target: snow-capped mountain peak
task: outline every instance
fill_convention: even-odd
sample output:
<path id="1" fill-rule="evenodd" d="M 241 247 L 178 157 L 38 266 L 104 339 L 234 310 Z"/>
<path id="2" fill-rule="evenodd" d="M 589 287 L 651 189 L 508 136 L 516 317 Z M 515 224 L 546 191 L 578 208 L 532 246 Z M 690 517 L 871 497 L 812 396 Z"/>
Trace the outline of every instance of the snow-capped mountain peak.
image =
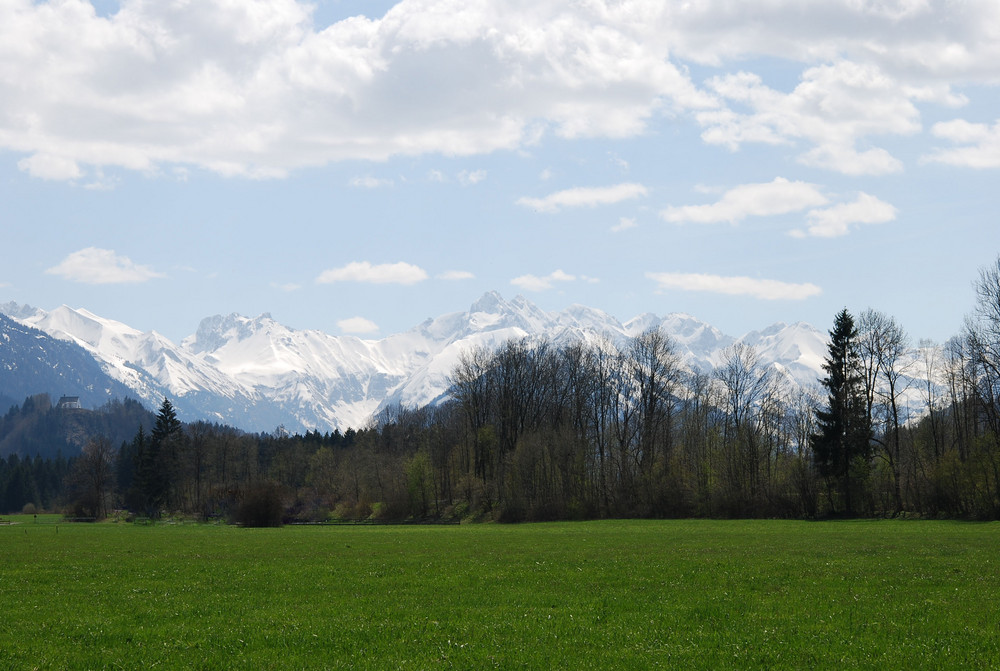
<path id="1" fill-rule="evenodd" d="M 23 305 L 13 302 L 0 304 L 0 314 L 4 314 L 13 319 L 21 320 L 25 320 L 39 312 L 39 310 L 27 304 Z"/>
<path id="2" fill-rule="evenodd" d="M 226 398 L 231 409 L 234 400 L 248 407 L 253 404 L 251 392 L 212 366 L 190 355 L 163 336 L 154 331 L 144 333 L 117 321 L 100 317 L 84 309 L 75 309 L 64 305 L 49 312 L 37 310 L 18 321 L 42 331 L 55 338 L 75 343 L 91 354 L 107 375 L 129 388 L 150 406 L 156 407 L 164 396 L 181 397 L 192 396 L 178 405 L 188 410 L 187 416 L 191 418 L 196 411 L 199 418 L 227 419 L 227 413 L 218 408 L 204 405 L 204 398 Z"/>
<path id="3" fill-rule="evenodd" d="M 34 315 L 22 320 L 54 336 L 76 342 L 85 348 L 113 352 L 117 355 L 125 355 L 130 348 L 130 341 L 140 337 L 143 333 L 120 322 L 100 317 L 84 309 L 75 309 L 63 305 L 50 312 L 37 311 Z"/>
<path id="4" fill-rule="evenodd" d="M 0 309 L 31 326 L 84 347 L 110 376 L 126 385 L 153 408 L 168 395 L 183 418 L 220 420 L 250 430 L 267 431 L 281 424 L 294 431 L 364 426 L 379 408 L 396 403 L 414 407 L 438 401 L 446 396 L 451 376 L 463 353 L 474 347 L 494 348 L 513 338 L 542 337 L 558 345 L 576 341 L 597 342 L 605 339 L 620 347 L 645 330 L 659 328 L 672 339 L 684 366 L 707 372 L 718 364 L 724 350 L 738 340 L 687 314 L 675 313 L 661 317 L 647 313 L 623 323 L 601 310 L 577 304 L 550 314 L 522 296 L 508 300 L 496 292 L 487 292 L 466 310 L 428 319 L 408 331 L 373 340 L 288 328 L 266 313 L 251 318 L 234 313 L 203 318 L 195 333 L 176 344 L 154 331 L 143 332 L 83 310 L 64 306 L 48 312 L 6 303 Z M 755 346 L 762 362 L 780 364 L 797 382 L 815 384 L 825 353 L 826 336 L 807 324 L 776 325 L 746 334 L 739 340 Z"/>
<path id="5" fill-rule="evenodd" d="M 224 316 L 217 315 L 203 319 L 194 335 L 186 338 L 180 344 L 192 353 L 199 354 L 213 351 L 234 340 L 241 341 L 249 338 L 259 331 L 264 330 L 275 323 L 269 313 L 264 313 L 253 319 L 235 313 Z"/>
<path id="6" fill-rule="evenodd" d="M 796 383 L 803 386 L 815 383 L 818 378 L 822 376 L 822 367 L 826 354 L 827 335 L 809 324 L 799 322 L 791 325 L 778 323 L 760 331 L 751 331 L 740 338 L 739 342 L 753 346 L 763 361 L 780 362 L 782 367 Z"/>
<path id="7" fill-rule="evenodd" d="M 491 314 L 499 314 L 503 312 L 507 305 L 507 301 L 496 291 L 489 291 L 472 304 L 469 310 L 470 314 L 482 313 Z"/>

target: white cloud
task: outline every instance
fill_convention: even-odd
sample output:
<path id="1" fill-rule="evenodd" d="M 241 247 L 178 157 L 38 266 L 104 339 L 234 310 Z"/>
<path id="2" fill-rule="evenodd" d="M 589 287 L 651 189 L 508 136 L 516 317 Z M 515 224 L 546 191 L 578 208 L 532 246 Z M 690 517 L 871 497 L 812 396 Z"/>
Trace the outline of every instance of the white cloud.
<path id="1" fill-rule="evenodd" d="M 965 81 L 995 82 L 1000 75 L 1000 45 L 995 38 L 1000 22 L 1000 6 L 992 0 L 971 0 L 959 3 L 936 0 L 828 0 L 804 3 L 799 0 L 769 0 L 765 2 L 732 2 L 728 0 L 704 0 L 686 3 L 670 3 L 669 20 L 660 25 L 661 38 L 670 44 L 672 54 L 681 59 L 715 66 L 755 56 L 768 56 L 805 63 L 832 62 L 841 59 L 872 63 L 893 76 L 924 82 Z"/>
<path id="2" fill-rule="evenodd" d="M 152 279 L 166 277 L 161 273 L 157 272 L 148 267 L 133 263 L 128 257 L 118 255 L 112 250 L 90 247 L 71 253 L 57 265 L 44 271 L 48 274 L 58 275 L 72 281 L 89 284 L 122 284 L 141 283 Z"/>
<path id="3" fill-rule="evenodd" d="M 474 279 L 475 275 L 469 271 L 451 270 L 438 275 L 438 279 L 449 281 L 456 281 Z"/>
<path id="4" fill-rule="evenodd" d="M 929 155 L 924 159 L 952 165 L 979 169 L 1000 168 L 1000 120 L 990 126 L 985 124 L 973 123 L 961 119 L 934 124 L 932 134 L 936 137 L 949 141 L 958 146 L 950 149 L 939 149 Z"/>
<path id="5" fill-rule="evenodd" d="M 60 156 L 56 156 L 49 154 L 37 153 L 18 162 L 18 168 L 34 177 L 49 180 L 70 180 L 80 178 L 83 174 L 76 161 Z"/>
<path id="6" fill-rule="evenodd" d="M 271 283 L 272 287 L 288 293 L 297 291 L 301 289 L 301 285 L 294 283 Z"/>
<path id="7" fill-rule="evenodd" d="M 403 262 L 389 264 L 373 265 L 366 261 L 364 262 L 352 262 L 341 268 L 329 269 L 323 272 L 316 278 L 316 282 L 322 284 L 346 281 L 379 284 L 393 284 L 412 285 L 427 279 L 428 275 L 424 270 L 417 266 Z"/>
<path id="8" fill-rule="evenodd" d="M 94 191 L 111 191 L 118 187 L 121 180 L 115 176 L 106 176 L 99 167 L 94 173 L 93 178 L 82 186 L 84 189 Z"/>
<path id="9" fill-rule="evenodd" d="M 844 144 L 830 143 L 821 145 L 804 153 L 800 158 L 801 162 L 805 165 L 831 169 L 850 176 L 873 175 L 882 175 L 902 171 L 903 164 L 883 148 L 874 148 L 859 152 L 855 147 Z"/>
<path id="10" fill-rule="evenodd" d="M 611 204 L 647 195 L 647 190 L 642 184 L 632 183 L 623 183 L 608 187 L 578 187 L 556 192 L 542 198 L 523 197 L 516 200 L 517 204 L 542 212 L 557 212 L 562 208 L 569 207 L 594 206 Z"/>
<path id="11" fill-rule="evenodd" d="M 633 228 L 637 226 L 635 218 L 620 217 L 618 224 L 612 226 L 611 231 L 614 232 L 621 232 Z"/>
<path id="12" fill-rule="evenodd" d="M 43 179 L 78 180 L 93 167 L 116 166 L 157 174 L 198 167 L 227 175 L 276 178 L 296 169 L 339 161 L 432 153 L 459 156 L 528 148 L 547 136 L 617 138 L 637 136 L 659 121 L 695 113 L 706 142 L 734 148 L 758 142 L 791 146 L 805 164 L 854 175 L 897 173 L 903 165 L 877 138 L 919 133 L 921 104 L 960 106 L 968 100 L 951 89 L 1000 84 L 1000 5 L 992 0 L 829 0 L 802 4 L 801 0 L 665 2 L 532 2 L 400 0 L 380 18 L 352 17 L 319 29 L 312 21 L 313 4 L 302 0 L 200 0 L 196 10 L 177 2 L 124 2 L 114 15 L 98 17 L 91 3 L 74 0 L 62 2 L 6 2 L 0 28 L 0 101 L 0 149 L 21 153 L 20 169 Z M 733 71 L 767 59 L 808 66 L 790 92 L 749 72 Z M 686 63 L 708 64 L 722 71 L 701 89 L 691 81 Z M 974 165 L 991 159 L 964 154 L 941 154 L 936 160 Z"/>
<path id="13" fill-rule="evenodd" d="M 383 187 L 393 186 L 394 182 L 390 179 L 378 178 L 369 175 L 353 178 L 349 183 L 351 187 L 373 189 Z"/>
<path id="14" fill-rule="evenodd" d="M 463 186 L 473 186 L 485 180 L 487 176 L 487 171 L 483 169 L 475 170 L 463 170 L 454 175 L 454 179 Z M 433 182 L 442 183 L 451 183 L 453 179 L 438 169 L 433 169 L 428 172 L 427 179 Z"/>
<path id="15" fill-rule="evenodd" d="M 735 276 L 725 276 L 705 274 L 673 273 L 661 273 L 647 272 L 646 277 L 657 283 L 659 291 L 679 290 L 686 291 L 697 291 L 729 295 L 746 296 L 764 300 L 801 300 L 821 294 L 821 288 L 811 283 L 798 284 L 788 283 L 774 280 Z"/>
<path id="16" fill-rule="evenodd" d="M 483 181 L 487 175 L 487 171 L 480 169 L 481 170 L 467 171 L 463 170 L 458 175 L 459 182 L 464 186 L 474 185 Z"/>
<path id="17" fill-rule="evenodd" d="M 627 161 L 616 154 L 612 152 L 609 152 L 609 160 L 611 164 L 617 167 L 622 173 L 628 172 L 630 165 Z"/>
<path id="18" fill-rule="evenodd" d="M 296 169 L 341 160 L 382 160 L 391 156 L 436 153 L 459 156 L 520 149 L 551 133 L 566 138 L 636 136 L 662 109 L 685 110 L 710 101 L 669 58 L 670 44 L 654 37 L 667 16 L 659 3 L 626 5 L 545 1 L 511 5 L 492 1 L 458 3 L 435 0 L 401 0 L 378 20 L 355 15 L 317 31 L 311 20 L 312 4 L 301 0 L 201 0 L 196 7 L 174 2 L 125 2 L 115 14 L 99 18 L 90 3 L 74 0 L 54 3 L 5 2 L 0 29 L 3 57 L 0 63 L 0 148 L 29 155 L 25 170 L 52 178 L 75 179 L 74 166 L 117 166 L 154 173 L 178 166 L 196 166 L 226 175 L 276 178 Z"/>
<path id="19" fill-rule="evenodd" d="M 538 292 L 551 289 L 556 282 L 569 282 L 574 281 L 578 278 L 559 269 L 546 276 L 541 277 L 529 274 L 520 276 L 511 280 L 511 284 L 528 291 Z"/>
<path id="20" fill-rule="evenodd" d="M 897 211 L 895 207 L 869 194 L 861 192 L 853 202 L 837 204 L 829 208 L 812 210 L 807 215 L 810 223 L 806 231 L 796 230 L 791 233 L 794 237 L 803 237 L 807 235 L 818 237 L 833 237 L 846 235 L 853 224 L 877 224 L 889 222 L 896 218 Z"/>
<path id="21" fill-rule="evenodd" d="M 806 215 L 809 224 L 806 230 L 797 229 L 790 232 L 793 237 L 832 237 L 846 235 L 853 225 L 884 223 L 896 219 L 896 207 L 862 191 L 852 202 L 840 202 L 824 208 L 815 207 L 829 204 L 829 199 L 817 185 L 804 182 L 792 182 L 783 178 L 776 178 L 773 182 L 742 185 L 728 190 L 714 203 L 706 205 L 692 205 L 667 208 L 660 212 L 663 219 L 676 223 L 692 222 L 710 224 L 725 222 L 735 224 L 751 216 L 773 216 L 790 214 L 811 208 Z"/>
<path id="22" fill-rule="evenodd" d="M 790 181 L 784 178 L 779 177 L 771 182 L 741 185 L 729 190 L 716 202 L 708 205 L 694 205 L 669 207 L 661 211 L 661 217 L 667 221 L 677 223 L 690 222 L 707 224 L 725 222 L 735 224 L 750 216 L 774 216 L 800 211 L 810 207 L 827 204 L 828 200 L 816 185 L 800 181 Z"/>
<path id="23" fill-rule="evenodd" d="M 374 333 L 379 330 L 378 325 L 368 319 L 361 317 L 353 317 L 347 319 L 339 320 L 337 324 L 341 331 L 345 333 L 363 334 Z"/>
<path id="24" fill-rule="evenodd" d="M 791 93 L 786 94 L 766 86 L 758 75 L 743 72 L 712 78 L 707 84 L 719 97 L 720 107 L 696 114 L 704 130 L 702 136 L 707 143 L 724 145 L 734 150 L 746 143 L 789 144 L 803 140 L 814 146 L 798 156 L 801 163 L 852 175 L 878 175 L 899 172 L 903 164 L 882 147 L 859 149 L 858 145 L 872 136 L 889 135 L 912 135 L 920 131 L 919 112 L 910 99 L 925 95 L 927 91 L 909 88 L 899 81 L 888 76 L 876 66 L 840 60 L 832 64 L 813 67 L 803 72 L 801 82 Z M 743 114 L 733 107 L 750 109 Z"/>

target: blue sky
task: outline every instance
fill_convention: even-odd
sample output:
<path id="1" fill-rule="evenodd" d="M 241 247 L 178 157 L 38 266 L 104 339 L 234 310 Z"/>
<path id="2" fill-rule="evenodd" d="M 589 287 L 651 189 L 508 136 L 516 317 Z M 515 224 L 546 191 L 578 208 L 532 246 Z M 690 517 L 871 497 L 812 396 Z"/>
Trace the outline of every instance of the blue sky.
<path id="1" fill-rule="evenodd" d="M 973 305 L 973 279 L 1000 251 L 1000 95 L 1000 5 L 993 1 L 865 0 L 730 2 L 406 0 L 402 2 L 261 0 L 127 0 L 116 2 L 0 0 L 0 298 L 50 309 L 65 303 L 180 341 L 207 315 L 269 312 L 287 326 L 376 338 L 410 328 L 428 317 L 465 309 L 485 291 L 524 296 L 550 311 L 581 302 L 624 320 L 645 312 L 688 312 L 735 336 L 777 322 L 807 321 L 825 330 L 843 306 L 857 313 L 870 306 L 897 318 L 914 340 L 955 336 Z"/>

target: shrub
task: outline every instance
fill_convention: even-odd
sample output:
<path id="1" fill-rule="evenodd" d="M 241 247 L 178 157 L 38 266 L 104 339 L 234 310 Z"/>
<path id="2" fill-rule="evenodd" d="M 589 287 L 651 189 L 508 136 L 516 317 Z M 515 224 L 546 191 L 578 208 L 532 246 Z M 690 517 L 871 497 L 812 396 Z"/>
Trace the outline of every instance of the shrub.
<path id="1" fill-rule="evenodd" d="M 260 482 L 249 486 L 240 496 L 233 519 L 236 524 L 249 527 L 277 527 L 282 525 L 284 512 L 283 493 L 280 485 L 273 482 Z"/>
<path id="2" fill-rule="evenodd" d="M 369 518 L 373 513 L 372 506 L 365 502 L 342 501 L 338 503 L 331 515 L 332 519 L 345 520 L 361 520 Z"/>

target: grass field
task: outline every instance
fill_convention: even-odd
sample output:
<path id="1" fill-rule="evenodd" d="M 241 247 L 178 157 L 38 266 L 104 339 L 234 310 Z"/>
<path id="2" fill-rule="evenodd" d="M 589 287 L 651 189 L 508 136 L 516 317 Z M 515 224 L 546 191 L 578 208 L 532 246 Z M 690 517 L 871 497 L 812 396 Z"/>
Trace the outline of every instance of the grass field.
<path id="1" fill-rule="evenodd" d="M 103 669 L 534 668 L 836 668 L 997 668 L 1000 664 L 1000 525 L 949 522 L 629 521 L 517 525 L 240 528 L 208 525 L 65 524 L 51 518 L 12 517 L 15 524 L 0 526 L 0 669 Z"/>

